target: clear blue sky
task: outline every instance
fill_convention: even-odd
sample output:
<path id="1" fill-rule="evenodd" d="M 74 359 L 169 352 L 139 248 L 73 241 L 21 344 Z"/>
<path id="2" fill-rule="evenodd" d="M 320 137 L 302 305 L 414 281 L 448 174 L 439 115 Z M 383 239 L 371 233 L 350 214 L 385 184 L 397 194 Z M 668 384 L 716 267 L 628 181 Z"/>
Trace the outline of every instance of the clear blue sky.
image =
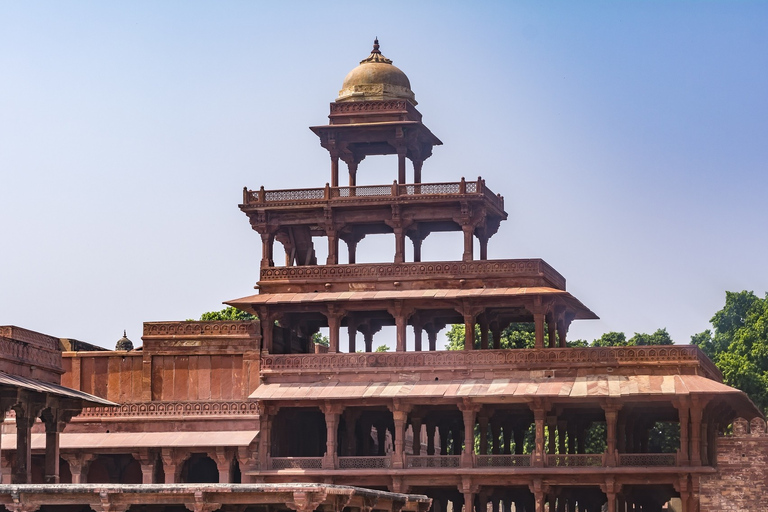
<path id="1" fill-rule="evenodd" d="M 606 331 L 649 332 L 665 326 L 679 344 L 709 326 L 708 320 L 723 303 L 726 290 L 768 291 L 768 2 L 190 2 L 0 2 L 0 322 L 113 347 L 124 328 L 139 343 L 142 321 L 187 319 L 221 307 L 222 301 L 253 293 L 260 256 L 259 238 L 237 207 L 243 188 L 322 187 L 329 177 L 328 156 L 307 126 L 324 123 L 346 73 L 368 54 L 374 35 L 380 38 L 383 53 L 408 74 L 426 124 L 445 142 L 424 165 L 424 181 L 450 181 L 482 175 L 491 189 L 504 195 L 510 217 L 490 243 L 491 258 L 542 257 L 568 278 L 568 289 L 602 318 L 573 324 L 570 337 L 591 339 Z M 460 259 L 461 236 L 428 237 L 423 254 L 430 259 Z M 397 174 L 392 159 L 368 159 L 360 165 L 360 183 L 390 182 Z M 391 260 L 391 240 L 365 240 L 361 246 L 365 261 Z"/>

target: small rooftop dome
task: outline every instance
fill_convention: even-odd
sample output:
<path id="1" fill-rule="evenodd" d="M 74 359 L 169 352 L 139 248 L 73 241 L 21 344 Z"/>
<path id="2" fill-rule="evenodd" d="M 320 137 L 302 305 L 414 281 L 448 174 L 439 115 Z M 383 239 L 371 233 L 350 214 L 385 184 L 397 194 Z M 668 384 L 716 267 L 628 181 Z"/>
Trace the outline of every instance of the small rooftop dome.
<path id="1" fill-rule="evenodd" d="M 132 341 L 128 339 L 126 335 L 126 331 L 124 330 L 123 337 L 118 340 L 116 344 L 115 350 L 124 351 L 129 351 L 134 349 Z"/>
<path id="2" fill-rule="evenodd" d="M 411 91 L 408 77 L 398 68 L 392 65 L 392 61 L 383 56 L 379 49 L 378 39 L 375 39 L 372 52 L 369 57 L 361 61 L 359 66 L 349 72 L 345 78 L 336 103 L 378 100 L 404 99 L 416 106 L 415 94 Z"/>

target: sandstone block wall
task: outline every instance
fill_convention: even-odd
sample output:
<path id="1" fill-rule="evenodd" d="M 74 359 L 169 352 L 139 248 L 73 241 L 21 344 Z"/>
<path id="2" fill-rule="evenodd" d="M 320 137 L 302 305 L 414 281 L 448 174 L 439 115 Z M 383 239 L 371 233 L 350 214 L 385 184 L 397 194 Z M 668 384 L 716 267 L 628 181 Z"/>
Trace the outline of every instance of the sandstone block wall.
<path id="1" fill-rule="evenodd" d="M 739 417 L 733 424 L 733 434 L 717 438 L 717 474 L 703 476 L 700 481 L 700 512 L 739 512 L 768 510 L 768 434 L 766 434 L 766 422 L 759 418 L 754 418 L 751 422 Z"/>

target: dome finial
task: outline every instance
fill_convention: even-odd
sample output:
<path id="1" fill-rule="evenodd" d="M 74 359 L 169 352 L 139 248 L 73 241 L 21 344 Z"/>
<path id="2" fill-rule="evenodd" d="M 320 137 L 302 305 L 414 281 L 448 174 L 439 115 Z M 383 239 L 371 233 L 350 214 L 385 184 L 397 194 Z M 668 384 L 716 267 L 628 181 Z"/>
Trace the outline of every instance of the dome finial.
<path id="1" fill-rule="evenodd" d="M 376 35 L 373 46 L 372 54 L 381 54 L 380 50 L 379 49 L 379 42 L 377 37 Z"/>
<path id="2" fill-rule="evenodd" d="M 116 342 L 116 350 L 127 351 L 133 350 L 133 343 L 128 339 L 126 334 L 126 330 L 124 328 L 124 333 L 122 338 Z"/>

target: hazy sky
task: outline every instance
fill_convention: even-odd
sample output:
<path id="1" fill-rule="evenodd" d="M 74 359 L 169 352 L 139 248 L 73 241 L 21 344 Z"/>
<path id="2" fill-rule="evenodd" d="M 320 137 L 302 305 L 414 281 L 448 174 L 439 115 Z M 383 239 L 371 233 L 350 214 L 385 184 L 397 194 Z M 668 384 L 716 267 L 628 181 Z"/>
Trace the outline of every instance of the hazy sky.
<path id="1" fill-rule="evenodd" d="M 187 319 L 222 307 L 220 302 L 254 293 L 260 255 L 260 240 L 238 208 L 243 188 L 321 187 L 329 180 L 328 155 L 308 126 L 322 124 L 347 72 L 368 55 L 374 36 L 380 39 L 382 52 L 408 75 L 427 126 L 444 142 L 424 165 L 424 182 L 484 177 L 489 188 L 504 195 L 509 218 L 490 242 L 490 258 L 543 258 L 568 279 L 568 290 L 602 318 L 574 323 L 569 337 L 591 339 L 606 331 L 649 332 L 664 326 L 679 344 L 709 326 L 709 319 L 723 304 L 726 290 L 768 291 L 768 2 L 190 2 L 0 2 L 0 325 L 10 324 L 112 347 L 124 329 L 138 345 L 143 321 Z M 461 234 L 428 237 L 424 246 L 424 259 L 461 259 Z M 359 183 L 390 183 L 396 176 L 396 160 L 367 158 L 359 170 Z M 361 261 L 392 261 L 392 239 L 363 240 Z"/>

